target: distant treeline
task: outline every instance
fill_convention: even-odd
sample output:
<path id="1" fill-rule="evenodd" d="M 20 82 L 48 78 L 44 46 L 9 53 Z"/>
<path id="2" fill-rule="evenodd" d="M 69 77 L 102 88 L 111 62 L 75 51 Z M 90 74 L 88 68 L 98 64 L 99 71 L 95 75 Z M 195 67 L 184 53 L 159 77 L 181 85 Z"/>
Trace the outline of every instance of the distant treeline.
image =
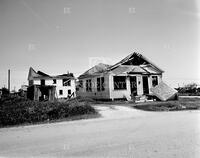
<path id="1" fill-rule="evenodd" d="M 184 95 L 193 96 L 197 95 L 195 96 L 200 96 L 200 86 L 199 86 L 195 83 L 190 83 L 192 84 L 188 84 L 182 87 L 176 88 L 177 92 L 178 90 L 179 95 Z"/>

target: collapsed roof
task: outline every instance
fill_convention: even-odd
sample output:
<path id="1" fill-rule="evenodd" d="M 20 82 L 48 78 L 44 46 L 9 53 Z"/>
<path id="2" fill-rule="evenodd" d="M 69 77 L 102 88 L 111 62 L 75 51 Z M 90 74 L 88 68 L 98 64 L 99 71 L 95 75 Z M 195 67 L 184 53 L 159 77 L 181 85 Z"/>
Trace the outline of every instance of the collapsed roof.
<path id="1" fill-rule="evenodd" d="M 55 76 L 51 76 L 41 71 L 37 71 L 37 72 L 31 67 L 30 67 L 28 76 L 28 80 L 39 79 L 57 79 L 70 78 L 74 78 L 74 77 L 73 73 L 69 73 Z"/>
<path id="2" fill-rule="evenodd" d="M 164 71 L 157 66 L 152 62 L 142 55 L 138 53 L 134 52 L 135 53 L 132 53 L 123 59 L 119 62 L 111 66 L 106 64 L 101 63 L 93 67 L 78 77 L 81 78 L 88 77 L 98 75 L 101 73 L 105 73 L 110 72 L 116 75 L 129 74 L 162 74 Z"/>
<path id="3" fill-rule="evenodd" d="M 123 59 L 119 62 L 110 67 L 109 69 L 112 70 L 120 65 L 128 65 L 143 66 L 148 66 L 153 68 L 157 70 L 162 73 L 165 72 L 157 66 L 152 62 L 142 55 L 138 53 L 134 52 L 135 53 L 132 53 Z"/>
<path id="4" fill-rule="evenodd" d="M 158 86 L 153 87 L 150 89 L 153 94 L 154 95 L 160 99 L 161 101 L 174 100 L 177 94 L 177 91 L 169 86 L 165 83 L 162 81 L 157 85 Z"/>

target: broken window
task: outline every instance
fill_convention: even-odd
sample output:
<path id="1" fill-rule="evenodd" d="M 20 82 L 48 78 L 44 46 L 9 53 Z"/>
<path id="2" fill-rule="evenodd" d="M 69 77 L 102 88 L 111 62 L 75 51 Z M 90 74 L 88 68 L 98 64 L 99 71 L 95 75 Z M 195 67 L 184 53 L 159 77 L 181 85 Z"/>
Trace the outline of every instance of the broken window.
<path id="1" fill-rule="evenodd" d="M 152 85 L 154 88 L 157 84 L 158 86 L 158 76 L 152 76 Z"/>
<path id="2" fill-rule="evenodd" d="M 71 86 L 71 80 L 69 79 L 63 79 L 63 86 Z"/>
<path id="3" fill-rule="evenodd" d="M 114 76 L 113 78 L 114 86 L 114 90 L 122 90 L 126 89 L 127 85 L 126 87 L 126 76 Z"/>
<path id="4" fill-rule="evenodd" d="M 63 95 L 63 90 L 59 90 L 59 95 Z"/>
<path id="5" fill-rule="evenodd" d="M 41 79 L 41 85 L 44 86 L 45 84 L 45 80 L 43 79 Z"/>
<path id="6" fill-rule="evenodd" d="M 86 91 L 92 91 L 92 84 L 91 79 L 87 80 L 86 81 Z"/>
<path id="7" fill-rule="evenodd" d="M 55 79 L 53 79 L 53 84 L 56 84 L 57 82 L 57 80 Z"/>
<path id="8" fill-rule="evenodd" d="M 97 78 L 97 91 L 104 91 L 105 90 L 104 85 L 104 77 L 100 77 L 102 78 Z"/>

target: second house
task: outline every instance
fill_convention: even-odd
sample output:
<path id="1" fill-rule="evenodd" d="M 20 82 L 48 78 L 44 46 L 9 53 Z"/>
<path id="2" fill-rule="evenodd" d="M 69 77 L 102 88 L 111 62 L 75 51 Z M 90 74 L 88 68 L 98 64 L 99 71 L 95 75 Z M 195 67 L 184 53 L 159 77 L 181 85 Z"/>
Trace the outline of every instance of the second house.
<path id="1" fill-rule="evenodd" d="M 40 71 L 38 71 L 36 72 L 32 67 L 29 69 L 28 80 L 29 85 L 27 93 L 27 97 L 32 100 L 44 101 L 45 100 L 52 101 L 56 99 L 63 98 L 70 98 L 75 97 L 75 79 L 72 73 L 63 74 L 61 75 L 51 76 L 47 74 Z"/>

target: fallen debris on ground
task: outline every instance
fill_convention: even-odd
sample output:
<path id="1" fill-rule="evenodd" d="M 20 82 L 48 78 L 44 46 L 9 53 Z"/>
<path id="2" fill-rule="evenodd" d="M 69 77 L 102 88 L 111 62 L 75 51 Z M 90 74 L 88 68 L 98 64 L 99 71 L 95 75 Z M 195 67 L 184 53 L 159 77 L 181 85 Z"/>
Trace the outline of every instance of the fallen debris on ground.
<path id="1" fill-rule="evenodd" d="M 153 94 L 154 95 L 160 99 L 162 101 L 172 100 L 176 100 L 177 98 L 177 91 L 169 86 L 165 83 L 163 81 L 161 82 L 156 86 L 150 89 Z"/>

